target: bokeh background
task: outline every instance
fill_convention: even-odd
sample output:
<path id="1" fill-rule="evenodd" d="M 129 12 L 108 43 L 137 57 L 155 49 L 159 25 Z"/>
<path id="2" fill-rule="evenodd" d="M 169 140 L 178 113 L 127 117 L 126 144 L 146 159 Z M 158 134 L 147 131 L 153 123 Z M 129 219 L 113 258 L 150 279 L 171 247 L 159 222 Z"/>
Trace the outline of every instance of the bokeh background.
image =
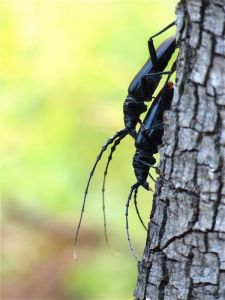
<path id="1" fill-rule="evenodd" d="M 134 153 L 134 142 L 128 137 L 121 144 L 114 156 L 107 181 L 106 204 L 110 242 L 114 251 L 109 251 L 104 241 L 101 195 L 101 187 L 107 154 L 97 169 L 91 185 L 77 249 L 80 261 L 73 260 L 73 243 L 85 187 L 91 167 L 102 144 L 119 129 L 123 127 L 122 107 L 129 83 L 148 57 L 147 41 L 150 36 L 161 29 L 175 19 L 176 0 L 101 0 L 89 1 L 67 0 L 0 0 L 1 12 L 1 64 L 3 72 L 1 76 L 3 169 L 2 182 L 2 262 L 1 266 L 2 282 L 2 299 L 131 299 L 137 276 L 137 265 L 128 248 L 125 229 L 125 204 L 130 187 L 135 181 L 132 168 L 132 157 Z M 137 253 L 141 257 L 145 244 L 146 232 L 139 223 L 132 205 L 130 211 L 130 231 Z M 139 199 L 141 213 L 146 223 L 149 217 L 152 199 L 152 193 L 140 190 Z M 156 39 L 155 44 L 159 45 L 164 39 L 174 33 L 175 28 Z"/>

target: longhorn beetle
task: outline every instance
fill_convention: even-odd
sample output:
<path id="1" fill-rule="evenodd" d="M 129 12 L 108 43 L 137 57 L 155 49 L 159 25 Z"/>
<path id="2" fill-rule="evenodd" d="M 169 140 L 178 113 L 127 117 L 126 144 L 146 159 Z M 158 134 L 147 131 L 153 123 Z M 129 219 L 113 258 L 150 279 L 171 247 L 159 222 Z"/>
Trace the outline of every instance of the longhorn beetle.
<path id="1" fill-rule="evenodd" d="M 102 191 L 103 203 L 104 224 L 105 236 L 108 245 L 108 240 L 106 230 L 105 205 L 104 195 L 105 187 L 105 183 L 107 172 L 113 153 L 116 149 L 117 146 L 123 138 L 129 134 L 135 139 L 137 135 L 136 130 L 137 123 L 141 123 L 140 115 L 148 109 L 144 102 L 147 101 L 151 101 L 154 93 L 161 79 L 162 75 L 167 74 L 171 74 L 171 71 L 164 71 L 168 63 L 176 48 L 175 37 L 172 37 L 163 42 L 156 51 L 153 43 L 153 39 L 175 25 L 175 22 L 173 22 L 153 36 L 148 41 L 148 45 L 150 57 L 134 78 L 128 88 L 128 95 L 125 100 L 123 107 L 124 119 L 125 128 L 119 131 L 112 137 L 108 139 L 105 145 L 103 145 L 101 150 L 97 157 L 95 162 L 89 175 L 88 181 L 85 189 L 83 202 L 80 216 L 76 232 L 74 246 L 74 256 L 76 259 L 76 252 L 75 252 L 79 231 L 81 224 L 86 203 L 86 200 L 90 183 L 98 163 L 101 159 L 103 154 L 107 149 L 109 145 L 113 143 L 104 174 Z M 142 182 L 140 183 L 143 185 L 146 183 Z M 131 190 L 137 190 L 136 187 Z M 129 194 L 130 197 L 131 199 L 132 193 Z M 156 99 L 160 99 L 157 96 Z M 136 184 L 140 185 L 139 182 Z"/>
<path id="2" fill-rule="evenodd" d="M 142 186 L 148 190 L 150 189 L 147 180 L 149 174 L 151 178 L 151 176 L 149 172 L 150 168 L 154 165 L 156 161 L 153 155 L 158 152 L 158 147 L 162 142 L 162 136 L 164 131 L 163 120 L 163 114 L 165 110 L 169 110 L 171 105 L 172 100 L 174 91 L 173 87 L 173 83 L 167 80 L 165 85 L 154 100 L 149 110 L 137 135 L 135 142 L 136 150 L 135 154 L 133 158 L 133 166 L 135 174 L 137 181 L 131 188 L 126 205 L 126 210 L 125 214 L 126 218 L 126 227 L 127 237 L 130 249 L 135 258 L 139 260 L 137 256 L 131 243 L 129 232 L 128 221 L 128 214 L 129 204 L 132 197 L 134 191 L 134 201 L 137 213 L 140 220 L 145 229 L 147 229 L 139 213 L 137 206 L 137 192 L 139 187 Z"/>

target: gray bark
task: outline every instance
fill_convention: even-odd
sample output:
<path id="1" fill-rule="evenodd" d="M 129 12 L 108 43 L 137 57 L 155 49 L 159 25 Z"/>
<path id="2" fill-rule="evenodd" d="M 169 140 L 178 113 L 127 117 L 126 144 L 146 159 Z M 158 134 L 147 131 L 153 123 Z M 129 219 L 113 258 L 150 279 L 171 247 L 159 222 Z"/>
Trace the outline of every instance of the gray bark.
<path id="1" fill-rule="evenodd" d="M 177 77 L 174 97 L 171 110 L 164 115 L 166 123 L 163 144 L 160 150 L 160 176 L 157 182 L 149 225 L 148 235 L 142 261 L 138 265 L 138 279 L 135 295 L 136 299 L 202 299 L 206 300 L 217 299 L 225 299 L 225 0 L 181 0 L 177 8 L 177 39 L 180 50 L 177 65 Z"/>

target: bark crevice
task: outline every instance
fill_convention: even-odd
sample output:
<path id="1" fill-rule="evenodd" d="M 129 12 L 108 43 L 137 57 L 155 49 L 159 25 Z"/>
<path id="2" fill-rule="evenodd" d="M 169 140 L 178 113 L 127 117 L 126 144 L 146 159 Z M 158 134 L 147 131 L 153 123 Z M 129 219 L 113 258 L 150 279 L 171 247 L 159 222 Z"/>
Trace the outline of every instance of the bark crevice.
<path id="1" fill-rule="evenodd" d="M 225 169 L 225 4 L 223 0 L 180 0 L 177 9 L 177 43 L 180 49 L 177 65 L 177 76 L 174 97 L 170 111 L 165 113 L 165 121 L 167 125 L 164 130 L 163 143 L 159 150 L 160 156 L 160 163 L 159 168 L 160 176 L 157 182 L 150 219 L 146 244 L 142 261 L 138 267 L 139 274 L 135 295 L 136 299 L 169 300 L 182 299 L 225 299 Z"/>

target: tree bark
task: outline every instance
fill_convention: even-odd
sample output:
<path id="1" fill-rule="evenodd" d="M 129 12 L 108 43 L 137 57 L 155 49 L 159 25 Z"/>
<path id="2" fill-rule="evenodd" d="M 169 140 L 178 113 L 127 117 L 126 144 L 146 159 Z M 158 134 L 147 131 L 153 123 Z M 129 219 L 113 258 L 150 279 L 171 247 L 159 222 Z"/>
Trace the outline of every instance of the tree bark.
<path id="1" fill-rule="evenodd" d="M 177 65 L 177 75 L 175 93 L 171 110 L 164 115 L 166 123 L 163 144 L 159 150 L 161 159 L 159 166 L 160 176 L 157 182 L 150 219 L 147 240 L 142 261 L 138 265 L 138 280 L 136 289 L 134 294 L 137 299 L 183 299 L 225 299 L 225 0 L 181 0 L 177 7 L 177 39 L 180 50 Z"/>

